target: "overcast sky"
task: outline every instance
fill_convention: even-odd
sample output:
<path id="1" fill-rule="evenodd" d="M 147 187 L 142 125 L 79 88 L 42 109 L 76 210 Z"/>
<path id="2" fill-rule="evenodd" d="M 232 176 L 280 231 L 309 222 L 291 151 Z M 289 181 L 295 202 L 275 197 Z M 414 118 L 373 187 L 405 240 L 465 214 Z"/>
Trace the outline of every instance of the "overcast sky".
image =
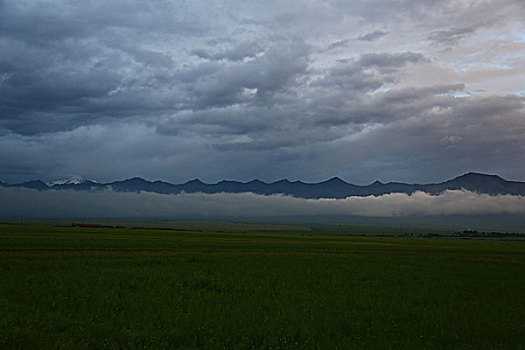
<path id="1" fill-rule="evenodd" d="M 49 180 L 73 175 L 104 182 L 137 176 L 180 183 L 197 177 L 208 183 L 226 179 L 246 181 L 256 178 L 269 182 L 281 179 L 319 181 L 335 176 L 356 184 L 384 181 L 427 182 L 442 181 L 472 170 L 500 175 L 508 179 L 525 181 L 525 1 L 356 0 L 218 1 L 121 0 L 65 1 L 0 0 L 0 181 L 17 182 L 33 179 Z"/>

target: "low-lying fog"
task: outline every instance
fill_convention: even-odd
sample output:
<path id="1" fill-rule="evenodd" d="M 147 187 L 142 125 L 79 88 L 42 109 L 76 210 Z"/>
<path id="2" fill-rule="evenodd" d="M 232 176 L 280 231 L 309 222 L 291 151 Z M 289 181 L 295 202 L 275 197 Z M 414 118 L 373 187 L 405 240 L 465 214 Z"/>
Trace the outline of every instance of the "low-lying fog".
<path id="1" fill-rule="evenodd" d="M 196 217 L 257 217 L 347 215 L 373 217 L 400 217 L 418 215 L 468 215 L 503 214 L 525 214 L 525 196 L 503 195 L 494 196 L 458 190 L 450 190 L 435 196 L 420 192 L 410 195 L 398 193 L 364 197 L 348 197 L 344 199 L 303 199 L 279 195 L 264 196 L 250 193 L 234 194 L 227 193 L 213 194 L 174 194 L 170 195 L 144 192 L 140 193 L 116 192 L 109 190 L 89 192 L 85 191 L 61 190 L 39 191 L 22 188 L 0 188 L 0 217 L 66 218 L 71 217 L 96 218 L 173 218 Z"/>

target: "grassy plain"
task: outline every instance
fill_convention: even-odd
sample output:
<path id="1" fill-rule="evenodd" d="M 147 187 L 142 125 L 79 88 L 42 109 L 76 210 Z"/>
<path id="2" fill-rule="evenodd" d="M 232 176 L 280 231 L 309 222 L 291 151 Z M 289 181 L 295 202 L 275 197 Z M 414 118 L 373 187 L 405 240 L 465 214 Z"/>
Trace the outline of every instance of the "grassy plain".
<path id="1" fill-rule="evenodd" d="M 0 225 L 0 349 L 169 349 L 525 349 L 525 240 L 475 240 L 372 237 L 341 237 L 252 233 L 198 232 L 22 226 Z"/>

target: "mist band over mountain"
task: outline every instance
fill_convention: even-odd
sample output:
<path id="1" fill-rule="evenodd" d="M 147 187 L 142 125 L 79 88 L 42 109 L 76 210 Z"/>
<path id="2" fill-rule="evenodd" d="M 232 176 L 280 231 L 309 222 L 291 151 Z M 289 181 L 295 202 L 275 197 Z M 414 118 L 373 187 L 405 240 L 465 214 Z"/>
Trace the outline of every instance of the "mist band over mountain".
<path id="1" fill-rule="evenodd" d="M 376 181 L 369 185 L 362 186 L 348 183 L 337 177 L 318 183 L 307 183 L 299 181 L 290 181 L 285 179 L 270 183 L 257 180 L 246 182 L 224 180 L 214 184 L 205 183 L 197 179 L 180 184 L 176 184 L 160 181 L 148 181 L 137 177 L 129 179 L 107 183 L 98 183 L 93 181 L 76 178 L 72 181 L 60 180 L 47 183 L 39 180 L 15 184 L 7 184 L 0 181 L 0 186 L 36 189 L 40 191 L 53 190 L 61 190 L 92 191 L 110 189 L 116 192 L 149 192 L 163 194 L 198 193 L 210 194 L 223 193 L 251 193 L 261 195 L 272 195 L 279 194 L 307 199 L 316 199 L 327 198 L 340 199 L 352 196 L 378 196 L 395 193 L 412 194 L 416 192 L 422 192 L 433 195 L 437 195 L 447 190 L 466 190 L 472 192 L 493 195 L 525 195 L 525 182 L 508 181 L 496 175 L 484 174 L 471 172 L 447 181 L 439 183 L 421 184 L 410 184 L 398 182 L 383 183 Z"/>

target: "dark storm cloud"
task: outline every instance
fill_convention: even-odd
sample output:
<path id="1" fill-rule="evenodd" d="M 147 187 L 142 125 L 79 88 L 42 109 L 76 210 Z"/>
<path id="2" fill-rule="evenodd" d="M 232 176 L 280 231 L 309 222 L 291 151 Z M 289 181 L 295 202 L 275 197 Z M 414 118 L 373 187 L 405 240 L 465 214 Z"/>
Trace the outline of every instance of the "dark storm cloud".
<path id="1" fill-rule="evenodd" d="M 296 75 L 305 71 L 308 47 L 299 41 L 291 42 L 274 42 L 259 57 L 254 57 L 260 50 L 256 44 L 242 44 L 227 51 L 213 55 L 215 60 L 226 58 L 235 62 L 193 63 L 177 68 L 170 55 L 121 44 L 115 48 L 104 46 L 99 48 L 103 58 L 87 61 L 56 57 L 54 50 L 45 50 L 17 42 L 8 45 L 12 51 L 4 55 L 6 76 L 1 87 L 2 93 L 0 100 L 4 117 L 0 125 L 17 133 L 27 135 L 60 130 L 69 130 L 85 124 L 97 123 L 110 118 L 125 118 L 141 116 L 147 118 L 163 113 L 221 107 L 245 102 L 244 89 L 256 89 L 259 100 L 270 97 L 285 86 Z M 63 44 L 59 51 L 84 51 L 87 56 L 94 53 L 89 48 L 76 43 L 80 47 Z M 246 57 L 254 58 L 249 62 L 237 62 Z M 38 56 L 42 57 L 35 66 L 32 61 Z M 133 68 L 133 75 L 129 76 L 128 68 Z M 26 59 L 18 60 L 19 56 Z"/>
<path id="2" fill-rule="evenodd" d="M 454 102 L 454 98 L 447 93 L 464 89 L 464 84 L 453 84 L 419 88 L 409 88 L 375 94 L 359 101 L 354 104 L 346 106 L 337 113 L 333 113 L 330 117 L 326 117 L 319 119 L 319 123 L 324 124 L 340 125 L 348 123 L 366 124 L 370 123 L 383 124 L 388 124 L 398 120 L 413 117 L 422 117 L 430 110 L 437 108 L 453 108 Z"/>
<path id="3" fill-rule="evenodd" d="M 405 65 L 408 63 L 417 63 L 426 61 L 425 57 L 421 53 L 405 52 L 403 53 L 392 54 L 384 53 L 373 53 L 362 55 L 358 61 L 358 64 L 362 67 L 374 67 L 383 68 L 400 67 Z"/>
<path id="4" fill-rule="evenodd" d="M 317 181 L 337 175 L 364 182 L 391 173 L 391 180 L 422 179 L 440 172 L 440 180 L 474 168 L 480 163 L 492 173 L 522 174 L 524 109 L 520 86 L 520 42 L 511 42 L 522 30 L 523 1 L 508 1 L 505 6 L 491 1 L 314 1 L 260 2 L 94 1 L 86 2 L 56 1 L 41 3 L 21 0 L 1 3 L 0 18 L 0 160 L 3 180 L 59 177 L 71 173 L 104 180 L 140 175 L 176 181 L 199 177 L 210 180 L 293 177 Z M 498 91 L 481 71 L 475 87 L 460 73 L 473 67 L 482 70 L 487 66 L 514 70 L 497 86 L 519 86 L 510 93 Z M 413 78 L 414 66 L 426 73 Z M 414 86 L 405 84 L 407 77 L 415 81 Z"/>
<path id="5" fill-rule="evenodd" d="M 396 72 L 403 66 L 409 63 L 417 63 L 426 61 L 423 55 L 410 52 L 390 54 L 367 54 L 353 60 L 346 60 L 333 68 L 320 72 L 320 77 L 309 82 L 309 90 L 304 91 L 305 85 L 301 80 L 307 73 L 305 69 L 304 49 L 301 45 L 296 49 L 292 46 L 285 50 L 279 49 L 279 57 L 288 56 L 284 60 L 274 58 L 272 51 L 249 63 L 230 71 L 218 70 L 219 76 L 214 72 L 207 77 L 206 91 L 219 91 L 220 95 L 234 97 L 223 104 L 213 100 L 203 108 L 179 113 L 172 117 L 165 118 L 158 126 L 158 131 L 164 134 L 179 134 L 181 129 L 187 132 L 244 135 L 241 141 L 221 141 L 214 146 L 221 150 L 237 150 L 241 149 L 266 150 L 287 147 L 301 146 L 334 140 L 343 136 L 348 130 L 338 130 L 319 126 L 319 122 L 354 119 L 355 123 L 367 122 L 350 113 L 349 102 L 362 104 L 362 93 L 376 90 L 388 82 L 394 81 Z M 300 102 L 295 97 L 302 93 L 303 98 Z M 237 81 L 237 85 L 224 83 L 229 81 Z M 273 62 L 281 62 L 279 67 L 274 67 Z M 244 89 L 256 89 L 252 94 Z M 272 92 L 272 96 L 268 99 L 268 91 Z M 239 103 L 244 103 L 245 107 L 239 107 Z M 227 91 L 226 86 L 235 88 Z"/>
<path id="6" fill-rule="evenodd" d="M 343 40 L 336 41 L 332 43 L 328 46 L 327 50 L 331 50 L 337 48 L 346 46 L 350 41 L 347 39 Z"/>
<path id="7" fill-rule="evenodd" d="M 251 61 L 244 63 L 223 64 L 216 72 L 202 76 L 196 75 L 193 83 L 190 87 L 188 98 L 195 100 L 192 109 L 204 109 L 214 107 L 222 107 L 239 103 L 245 102 L 244 89 L 257 89 L 256 96 L 260 99 L 268 98 L 287 88 L 296 76 L 306 71 L 308 47 L 300 42 L 288 42 L 271 46 L 265 53 Z"/>
<path id="8" fill-rule="evenodd" d="M 454 28 L 446 30 L 441 30 L 435 31 L 430 34 L 428 38 L 433 41 L 435 41 L 444 44 L 457 44 L 460 40 L 473 33 L 476 28 L 472 27 L 462 27 L 460 28 Z"/>
<path id="9" fill-rule="evenodd" d="M 241 61 L 247 58 L 253 58 L 259 53 L 263 51 L 258 43 L 254 42 L 244 42 L 227 49 L 220 51 L 212 53 L 209 52 L 204 49 L 197 49 L 192 51 L 191 53 L 201 58 L 212 60 L 222 60 Z"/>
<path id="10" fill-rule="evenodd" d="M 368 33 L 359 37 L 358 36 L 358 40 L 372 42 L 376 41 L 385 36 L 389 33 L 385 32 L 384 32 L 380 30 L 376 30 L 376 31 Z"/>
<path id="11" fill-rule="evenodd" d="M 494 165 L 512 172 L 521 167 L 517 165 L 524 159 L 523 154 L 513 151 L 525 147 L 522 136 L 525 131 L 525 112 L 523 99 L 515 96 L 487 97 L 471 97 L 451 98 L 447 96 L 422 95 L 421 98 L 412 100 L 407 106 L 404 102 L 397 106 L 383 101 L 385 97 L 377 99 L 372 105 L 366 117 L 374 116 L 387 123 L 375 123 L 365 139 L 349 143 L 367 150 L 366 157 L 359 157 L 361 164 L 380 167 L 386 164 L 392 169 L 397 169 L 404 164 L 411 164 L 411 174 L 424 173 L 428 177 L 446 177 L 447 169 L 453 168 L 460 169 L 468 168 L 488 172 Z M 418 168 L 421 164 L 432 164 L 430 172 Z M 415 176 L 407 176 L 408 181 L 419 182 Z M 391 174 L 393 179 L 401 177 Z M 389 107 L 390 111 L 383 108 Z"/>
<path id="12" fill-rule="evenodd" d="M 110 2 L 102 1 L 94 1 L 87 3 L 64 1 L 42 2 L 22 1 L 2 3 L 2 19 L 1 30 L 13 38 L 38 46 L 52 46 L 69 38 L 76 39 L 95 38 L 99 41 L 116 43 L 115 38 L 126 42 L 133 41 L 121 34 L 134 34 L 139 37 L 146 35 L 146 31 L 161 31 L 167 33 L 172 31 L 182 35 L 190 35 L 201 34 L 211 29 L 205 14 L 198 15 L 195 10 L 181 3 L 166 1 L 151 3 L 136 1 L 115 0 Z M 105 35 L 99 37 L 101 33 Z"/>
<path id="13" fill-rule="evenodd" d="M 0 70 L 3 78 L 0 87 L 1 125 L 17 133 L 27 135 L 58 130 L 70 130 L 82 125 L 100 122 L 100 119 L 132 116 L 170 108 L 168 100 L 177 99 L 179 92 L 171 86 L 170 76 L 175 68 L 175 63 L 169 53 L 150 49 L 136 45 L 136 38 L 144 43 L 151 39 L 150 30 L 158 34 L 174 32 L 186 36 L 202 34 L 206 27 L 199 24 L 199 17 L 185 20 L 183 15 L 172 17 L 175 7 L 167 3 L 153 5 L 145 3 L 116 1 L 109 3 L 100 2 L 79 6 L 69 3 L 49 3 L 45 6 L 22 2 L 4 4 L 1 15 Z"/>
<path id="14" fill-rule="evenodd" d="M 472 36 L 478 31 L 499 26 L 511 17 L 515 16 L 519 17 L 525 15 L 525 3 L 518 0 L 516 1 L 507 1 L 504 5 L 500 2 L 496 1 L 472 1 L 462 2 L 444 2 L 440 6 L 443 12 L 443 17 L 440 26 L 429 33 L 428 39 L 437 44 L 450 45 L 457 45 L 467 38 Z"/>

